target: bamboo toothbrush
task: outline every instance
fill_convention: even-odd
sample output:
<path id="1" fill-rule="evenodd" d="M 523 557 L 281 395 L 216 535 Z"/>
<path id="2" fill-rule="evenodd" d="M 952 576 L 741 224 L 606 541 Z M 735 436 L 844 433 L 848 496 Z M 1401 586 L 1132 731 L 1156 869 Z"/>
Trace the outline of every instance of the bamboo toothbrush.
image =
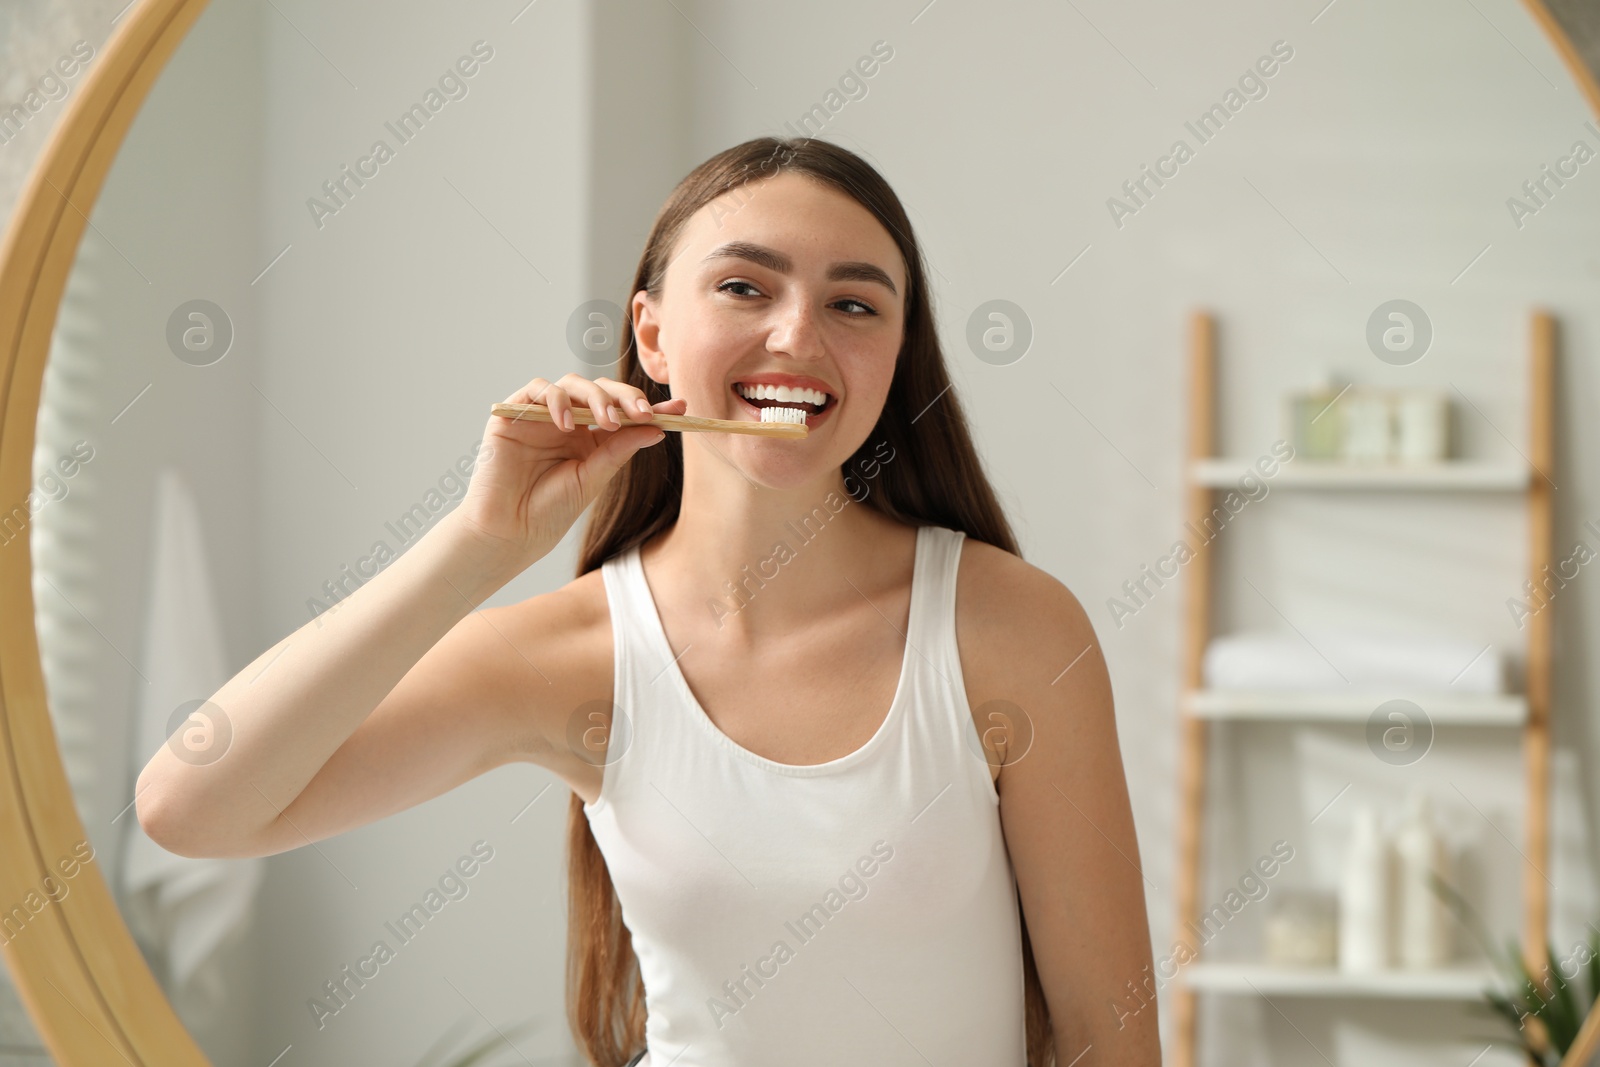
<path id="1" fill-rule="evenodd" d="M 778 406 L 761 408 L 760 422 L 702 418 L 693 416 L 656 413 L 648 422 L 635 422 L 624 414 L 620 419 L 622 427 L 655 425 L 664 430 L 739 433 L 779 438 L 802 439 L 808 436 L 809 430 L 804 421 L 806 413 L 803 409 Z M 494 403 L 490 414 L 517 420 L 529 420 L 554 423 L 549 408 L 542 404 Z M 589 408 L 574 405 L 570 410 L 575 425 L 593 426 L 598 424 Z"/>

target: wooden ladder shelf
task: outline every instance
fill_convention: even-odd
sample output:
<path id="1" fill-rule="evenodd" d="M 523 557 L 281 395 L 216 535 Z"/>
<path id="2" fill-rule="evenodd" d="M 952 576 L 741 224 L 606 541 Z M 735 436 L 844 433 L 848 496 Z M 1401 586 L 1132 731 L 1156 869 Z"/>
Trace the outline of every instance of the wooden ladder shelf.
<path id="1" fill-rule="evenodd" d="M 1185 569 L 1180 764 L 1175 928 L 1197 955 L 1200 949 L 1186 931 L 1198 920 L 1202 835 L 1205 824 L 1207 747 L 1210 722 L 1217 718 L 1249 718 L 1282 721 L 1338 720 L 1365 723 L 1368 710 L 1326 694 L 1302 694 L 1288 705 L 1252 698 L 1252 694 L 1206 692 L 1203 674 L 1204 653 L 1211 636 L 1213 563 L 1211 546 L 1203 544 Z M 1328 487 L 1380 490 L 1518 491 L 1527 493 L 1529 574 L 1537 590 L 1553 554 L 1553 514 L 1554 318 L 1538 309 L 1531 313 L 1529 364 L 1529 436 L 1526 464 L 1447 461 L 1419 469 L 1377 468 L 1312 461 L 1301 469 L 1291 460 L 1275 484 L 1309 489 Z M 1530 974 L 1545 968 L 1549 902 L 1542 872 L 1548 864 L 1549 779 L 1552 611 L 1537 611 L 1528 618 L 1525 695 L 1466 696 L 1449 711 L 1449 721 L 1508 724 L 1522 729 L 1526 789 L 1522 945 Z M 1246 464 L 1215 459 L 1216 331 L 1213 316 L 1200 310 L 1191 316 L 1189 335 L 1189 438 L 1184 480 L 1186 519 L 1200 530 L 1216 505 L 1213 494 L 1229 485 Z M 1272 989 L 1285 993 L 1324 996 L 1413 996 L 1474 997 L 1480 973 L 1455 969 L 1434 973 L 1348 977 L 1290 972 Z M 1265 968 L 1191 961 L 1178 972 L 1173 998 L 1174 1067 L 1196 1067 L 1198 993 L 1259 991 Z"/>

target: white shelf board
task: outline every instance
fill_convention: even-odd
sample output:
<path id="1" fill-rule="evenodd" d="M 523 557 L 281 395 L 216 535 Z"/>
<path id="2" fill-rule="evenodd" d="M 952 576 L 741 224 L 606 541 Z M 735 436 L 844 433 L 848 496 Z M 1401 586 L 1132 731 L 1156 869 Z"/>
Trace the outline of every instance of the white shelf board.
<path id="1" fill-rule="evenodd" d="M 1501 984 L 1488 966 L 1464 965 L 1428 970 L 1393 969 L 1367 974 L 1346 974 L 1334 968 L 1291 968 L 1262 963 L 1195 962 L 1181 969 L 1179 978 L 1195 990 L 1222 993 L 1361 998 L 1375 997 L 1438 1000 L 1481 1000 L 1485 989 L 1499 989 Z"/>
<path id="2" fill-rule="evenodd" d="M 1241 690 L 1203 689 L 1185 693 L 1186 710 L 1200 718 L 1290 721 L 1320 720 L 1365 722 L 1380 705 L 1390 699 L 1406 699 L 1418 705 L 1433 724 L 1521 726 L 1527 718 L 1527 701 L 1523 694 L 1458 692 L 1450 690 L 1372 691 L 1288 690 Z"/>
<path id="3" fill-rule="evenodd" d="M 1240 478 L 1249 472 L 1271 487 L 1302 488 L 1397 489 L 1437 490 L 1481 490 L 1488 491 L 1523 490 L 1529 488 L 1531 469 L 1522 461 L 1473 461 L 1457 460 L 1428 463 L 1363 463 L 1300 459 L 1281 464 L 1270 478 L 1262 477 L 1247 458 L 1214 458 L 1195 461 L 1190 469 L 1194 482 L 1201 487 L 1236 488 Z"/>

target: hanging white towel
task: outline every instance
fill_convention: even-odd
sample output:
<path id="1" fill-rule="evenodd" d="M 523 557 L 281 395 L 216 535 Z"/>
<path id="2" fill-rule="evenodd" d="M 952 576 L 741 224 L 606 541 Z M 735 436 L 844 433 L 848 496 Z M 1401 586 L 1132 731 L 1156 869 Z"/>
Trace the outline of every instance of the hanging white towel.
<path id="1" fill-rule="evenodd" d="M 211 582 L 198 508 L 182 478 L 169 466 L 158 475 L 153 523 L 141 671 L 148 684 L 137 683 L 135 774 L 167 739 L 168 720 L 180 705 L 208 698 L 232 676 L 224 654 L 218 607 Z M 165 961 L 163 981 L 171 1000 L 198 1010 L 221 1003 L 224 995 L 216 962 L 217 951 L 244 929 L 263 873 L 263 859 L 200 859 L 177 856 L 153 842 L 134 819 L 125 820 L 132 827 L 125 852 L 122 885 L 131 928 L 152 956 Z"/>

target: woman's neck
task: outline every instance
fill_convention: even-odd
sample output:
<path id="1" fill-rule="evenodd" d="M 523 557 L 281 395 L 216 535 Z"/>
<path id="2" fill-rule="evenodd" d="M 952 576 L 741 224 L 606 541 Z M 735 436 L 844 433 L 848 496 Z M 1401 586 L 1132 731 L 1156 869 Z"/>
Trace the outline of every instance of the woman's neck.
<path id="1" fill-rule="evenodd" d="M 843 478 L 835 471 L 832 481 L 790 491 L 751 487 L 741 476 L 721 480 L 713 492 L 698 492 L 687 478 L 676 525 L 646 545 L 642 553 L 657 601 L 688 612 L 696 631 L 714 633 L 734 644 L 751 644 L 794 633 L 899 579 L 907 561 L 907 541 L 914 543 L 914 528 L 885 516 L 866 502 L 860 483 L 851 482 L 859 500 L 845 491 Z"/>

